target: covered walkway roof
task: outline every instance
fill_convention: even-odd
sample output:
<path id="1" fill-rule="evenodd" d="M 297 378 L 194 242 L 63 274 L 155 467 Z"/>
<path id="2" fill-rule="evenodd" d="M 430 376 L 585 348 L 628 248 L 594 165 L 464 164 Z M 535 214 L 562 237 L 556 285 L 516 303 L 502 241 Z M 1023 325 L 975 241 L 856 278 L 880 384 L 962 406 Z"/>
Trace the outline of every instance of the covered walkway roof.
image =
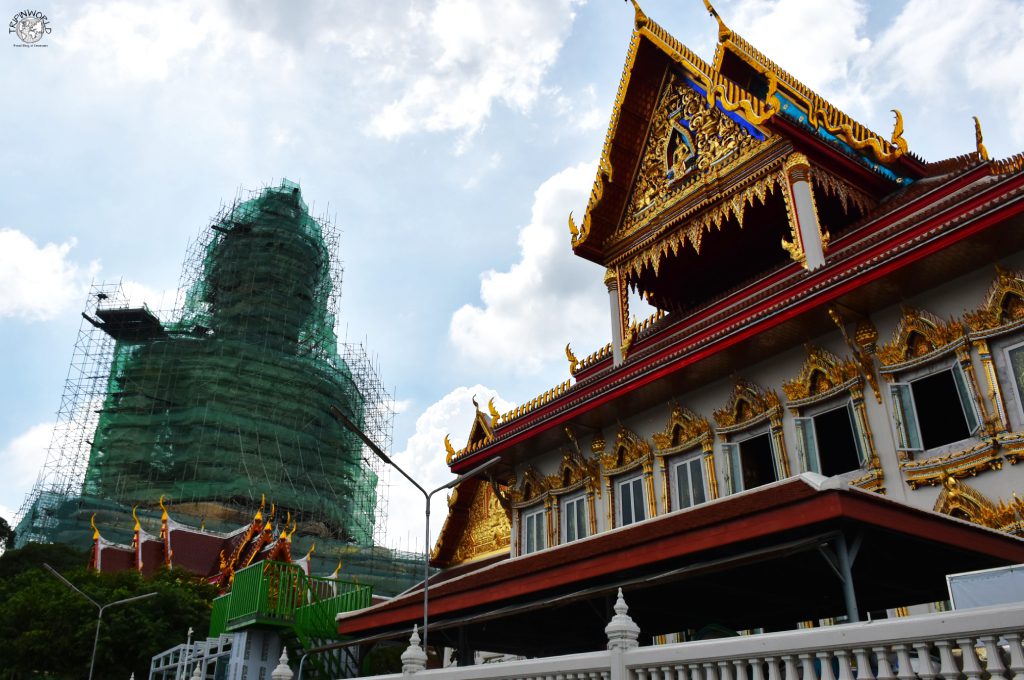
<path id="1" fill-rule="evenodd" d="M 718 624 L 736 630 L 751 628 L 792 629 L 798 621 L 846 614 L 839 554 L 846 550 L 852 561 L 852 579 L 860 612 L 946 599 L 945 574 L 1024 562 L 1024 540 L 943 515 L 919 509 L 815 475 L 807 474 L 521 557 L 485 561 L 443 572 L 432 580 L 430 590 L 430 640 L 438 645 L 531 655 L 550 655 L 602 648 L 616 588 L 624 588 L 632 614 L 646 636 Z M 415 589 L 389 602 L 338 617 L 339 632 L 360 639 L 405 639 L 422 616 L 422 589 Z"/>

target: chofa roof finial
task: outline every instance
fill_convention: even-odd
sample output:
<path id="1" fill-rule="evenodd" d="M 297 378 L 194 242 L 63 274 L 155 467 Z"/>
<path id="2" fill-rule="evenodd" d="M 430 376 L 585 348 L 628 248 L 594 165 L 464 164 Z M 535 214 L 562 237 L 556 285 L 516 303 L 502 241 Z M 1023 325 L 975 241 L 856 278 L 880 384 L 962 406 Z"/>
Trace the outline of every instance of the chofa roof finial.
<path id="1" fill-rule="evenodd" d="M 635 13 L 635 25 L 638 29 L 648 24 L 648 19 L 636 0 L 629 0 L 633 5 Z"/>
<path id="2" fill-rule="evenodd" d="M 973 116 L 975 128 L 976 144 L 977 153 L 981 159 L 986 161 L 990 159 L 988 152 L 983 142 L 982 132 L 979 118 L 977 116 Z"/>
<path id="3" fill-rule="evenodd" d="M 703 0 L 705 6 L 711 16 L 715 18 L 719 26 L 719 41 L 723 42 L 731 36 L 732 32 L 725 24 L 709 0 Z"/>

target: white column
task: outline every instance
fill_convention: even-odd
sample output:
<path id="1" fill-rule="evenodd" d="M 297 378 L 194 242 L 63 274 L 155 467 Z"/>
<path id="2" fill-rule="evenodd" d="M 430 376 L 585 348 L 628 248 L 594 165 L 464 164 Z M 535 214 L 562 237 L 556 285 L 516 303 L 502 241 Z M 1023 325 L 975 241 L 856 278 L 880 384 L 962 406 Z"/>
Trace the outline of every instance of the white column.
<path id="1" fill-rule="evenodd" d="M 798 241 L 796 245 L 803 254 L 803 263 L 806 269 L 812 271 L 824 265 L 824 254 L 823 233 L 820 225 L 810 182 L 810 167 L 808 159 L 802 153 L 794 153 L 787 160 L 784 167 L 789 186 L 789 193 L 792 210 L 791 218 L 795 220 L 793 237 Z"/>
<path id="2" fill-rule="evenodd" d="M 607 269 L 604 279 L 609 295 L 611 322 L 611 338 L 613 358 L 613 365 L 618 366 L 623 362 L 622 344 L 623 334 L 623 324 L 619 301 L 618 281 L 614 269 Z"/>

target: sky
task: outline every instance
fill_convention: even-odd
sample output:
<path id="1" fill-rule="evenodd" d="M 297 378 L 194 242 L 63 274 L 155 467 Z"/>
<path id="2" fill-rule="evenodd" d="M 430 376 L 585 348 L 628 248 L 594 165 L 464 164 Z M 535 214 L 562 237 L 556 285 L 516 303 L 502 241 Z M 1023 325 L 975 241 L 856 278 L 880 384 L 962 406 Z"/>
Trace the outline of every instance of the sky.
<path id="1" fill-rule="evenodd" d="M 443 440 L 446 433 L 461 448 L 472 421 L 474 394 L 482 406 L 492 396 L 501 411 L 526 401 L 569 377 L 564 347 L 568 341 L 580 358 L 609 341 L 608 304 L 600 266 L 572 257 L 566 216 L 584 213 L 634 23 L 632 6 L 618 0 L 395 0 L 282 3 L 236 0 L 71 2 L 0 0 L 4 23 L 26 7 L 46 13 L 51 31 L 36 48 L 21 47 L 13 33 L 0 46 L 0 166 L 0 516 L 12 520 L 45 457 L 90 283 L 121 281 L 133 300 L 164 310 L 173 304 L 186 246 L 236 193 L 290 179 L 300 183 L 306 202 L 340 226 L 344 279 L 340 334 L 369 347 L 396 402 L 393 459 L 429 489 L 449 481 Z M 889 136 L 895 108 L 902 110 L 910 149 L 930 161 L 974 151 L 973 114 L 980 117 L 989 154 L 1000 159 L 1024 149 L 1024 0 L 905 0 L 720 0 L 714 4 L 727 24 L 784 68 L 868 127 Z M 718 30 L 699 0 L 642 0 L 645 13 L 710 62 Z M 423 502 L 403 479 L 393 474 L 387 482 L 390 507 L 385 544 L 408 549 L 423 548 Z M 443 492 L 433 503 L 431 534 L 436 536 L 446 512 Z"/>

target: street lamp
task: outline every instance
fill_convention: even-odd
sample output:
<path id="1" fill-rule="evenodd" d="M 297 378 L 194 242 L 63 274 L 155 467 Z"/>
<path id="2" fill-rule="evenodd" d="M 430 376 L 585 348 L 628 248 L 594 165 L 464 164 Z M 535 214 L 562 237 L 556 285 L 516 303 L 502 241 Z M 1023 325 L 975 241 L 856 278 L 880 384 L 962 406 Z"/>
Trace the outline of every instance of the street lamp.
<path id="1" fill-rule="evenodd" d="M 480 464 L 469 471 L 460 475 L 447 483 L 433 490 L 428 492 L 397 464 L 367 436 L 364 432 L 335 406 L 331 406 L 330 411 L 344 426 L 358 436 L 377 456 L 397 470 L 425 496 L 425 536 L 423 604 L 422 645 L 426 651 L 428 639 L 428 602 L 430 539 L 430 502 L 433 495 L 438 492 L 455 486 L 464 480 L 474 476 L 498 463 L 499 459 L 495 458 Z"/>
<path id="2" fill-rule="evenodd" d="M 124 599 L 101 605 L 75 586 L 47 563 L 42 563 L 45 568 L 68 587 L 86 599 L 98 609 L 98 613 L 96 629 L 92 651 L 88 679 L 92 680 L 98 639 L 103 612 L 107 608 L 140 600 L 151 597 L 159 593 L 153 592 Z"/>

